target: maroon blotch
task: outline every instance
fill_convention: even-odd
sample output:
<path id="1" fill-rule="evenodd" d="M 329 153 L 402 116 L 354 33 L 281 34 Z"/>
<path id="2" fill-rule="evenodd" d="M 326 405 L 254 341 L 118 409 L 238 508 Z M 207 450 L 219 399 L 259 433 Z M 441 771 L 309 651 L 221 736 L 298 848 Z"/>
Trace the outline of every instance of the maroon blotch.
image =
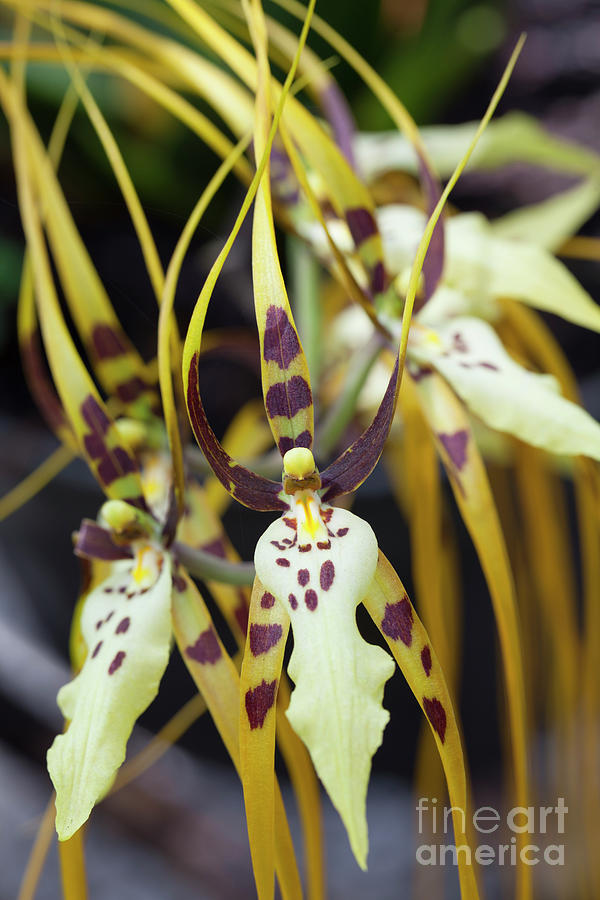
<path id="1" fill-rule="evenodd" d="M 341 537 L 345 536 L 348 532 L 348 527 L 344 527 L 337 530 L 337 537 Z"/>
<path id="2" fill-rule="evenodd" d="M 123 651 L 118 651 L 111 663 L 108 670 L 108 674 L 111 675 L 120 668 L 124 659 L 127 654 Z"/>
<path id="3" fill-rule="evenodd" d="M 432 665 L 432 661 L 431 652 L 429 646 L 425 645 L 421 652 L 421 660 L 423 668 L 427 677 L 429 677 L 431 671 Z"/>
<path id="4" fill-rule="evenodd" d="M 122 447 L 108 448 L 104 438 L 110 427 L 110 421 L 100 405 L 92 395 L 88 395 L 81 405 L 80 410 L 83 419 L 90 430 L 83 438 L 84 445 L 86 452 L 95 463 L 97 467 L 98 477 L 103 484 L 109 485 L 114 481 L 123 476 L 137 471 L 134 461 Z M 141 497 L 139 502 L 145 506 Z"/>
<path id="5" fill-rule="evenodd" d="M 409 601 L 406 597 L 402 600 L 392 604 L 386 604 L 384 617 L 381 624 L 382 631 L 388 637 L 393 640 L 400 640 L 408 647 L 410 647 L 412 640 L 413 612 Z"/>
<path id="6" fill-rule="evenodd" d="M 331 543 L 329 540 L 325 542 L 317 542 L 317 548 L 322 550 L 326 550 L 331 548 Z"/>
<path id="7" fill-rule="evenodd" d="M 285 311 L 285 310 L 272 304 L 267 310 L 264 337 L 264 349 L 263 353 L 265 361 L 275 361 L 281 370 L 287 369 L 300 351 L 300 344 L 296 332 Z"/>
<path id="8" fill-rule="evenodd" d="M 103 641 L 99 641 L 95 647 L 91 658 L 95 658 L 102 647 Z"/>
<path id="9" fill-rule="evenodd" d="M 275 598 L 270 592 L 266 592 L 262 595 L 261 602 L 261 608 L 266 609 L 272 608 L 275 602 Z"/>
<path id="10" fill-rule="evenodd" d="M 249 610 L 245 595 L 243 591 L 239 589 L 238 594 L 240 601 L 234 611 L 234 615 L 242 633 L 245 635 L 247 632 L 248 626 Z"/>
<path id="11" fill-rule="evenodd" d="M 106 324 L 98 324 L 92 329 L 91 340 L 96 356 L 100 360 L 117 357 L 127 353 L 127 347 L 123 338 L 110 326 Z"/>
<path id="12" fill-rule="evenodd" d="M 427 699 L 429 698 L 423 697 L 423 704 L 426 714 L 432 726 L 437 733 L 442 743 L 444 743 L 447 720 L 445 711 L 443 706 L 437 698 Z"/>
<path id="13" fill-rule="evenodd" d="M 245 697 L 245 706 L 248 719 L 251 729 L 262 728 L 268 712 L 270 708 L 274 705 L 277 685 L 277 680 L 267 683 L 264 679 L 256 688 L 247 690 Z"/>
<path id="14" fill-rule="evenodd" d="M 288 451 L 294 447 L 294 442 L 292 438 L 288 436 L 281 436 L 278 441 L 278 449 L 283 457 Z"/>
<path id="15" fill-rule="evenodd" d="M 206 543 L 199 548 L 205 552 L 216 556 L 220 558 L 226 558 L 226 548 L 224 540 L 220 537 Z"/>
<path id="16" fill-rule="evenodd" d="M 466 462 L 468 441 L 469 437 L 468 433 L 464 428 L 451 434 L 447 433 L 439 433 L 438 436 L 440 441 L 455 467 L 460 471 Z"/>
<path id="17" fill-rule="evenodd" d="M 269 417 L 283 416 L 291 419 L 301 410 L 311 406 L 312 398 L 310 388 L 306 380 L 301 376 L 295 375 L 285 382 L 279 382 L 272 385 L 267 392 L 265 403 Z"/>
<path id="18" fill-rule="evenodd" d="M 282 567 L 289 567 L 290 565 L 290 561 L 285 558 L 281 557 L 276 559 L 276 564 Z"/>
<path id="19" fill-rule="evenodd" d="M 377 226 L 373 216 L 370 211 L 364 208 L 358 207 L 346 210 L 346 220 L 354 242 L 357 247 L 369 238 L 378 233 Z"/>
<path id="20" fill-rule="evenodd" d="M 283 521 L 286 526 L 291 529 L 295 531 L 297 530 L 297 522 L 296 518 L 288 517 L 283 517 Z"/>
<path id="21" fill-rule="evenodd" d="M 292 593 L 290 593 L 288 598 L 291 606 L 292 610 L 296 610 L 298 605 L 297 599 L 295 595 Z"/>
<path id="22" fill-rule="evenodd" d="M 316 592 L 312 589 L 308 589 L 305 593 L 304 599 L 307 607 L 310 611 L 314 611 L 318 604 L 318 596 Z"/>
<path id="23" fill-rule="evenodd" d="M 299 585 L 303 587 L 309 582 L 310 578 L 310 574 L 308 569 L 304 568 L 299 570 L 297 576 Z"/>
<path id="24" fill-rule="evenodd" d="M 249 641 L 251 653 L 256 657 L 267 652 L 279 642 L 282 636 L 282 626 L 276 623 L 267 625 L 259 624 L 251 624 L 249 632 Z"/>
<path id="25" fill-rule="evenodd" d="M 117 385 L 116 392 L 120 400 L 124 403 L 132 403 L 140 396 L 144 393 L 149 390 L 149 385 L 138 376 L 135 376 L 130 379 Z"/>
<path id="26" fill-rule="evenodd" d="M 187 587 L 187 583 L 184 577 L 178 574 L 174 574 L 172 577 L 172 582 L 174 587 L 179 594 L 185 591 Z"/>
<path id="27" fill-rule="evenodd" d="M 309 544 L 301 545 L 300 544 L 298 548 L 299 552 L 308 552 L 312 550 L 312 546 L 309 542 Z"/>
<path id="28" fill-rule="evenodd" d="M 130 625 L 130 617 L 125 617 L 119 622 L 115 631 L 115 634 L 126 633 Z"/>
<path id="29" fill-rule="evenodd" d="M 330 560 L 326 560 L 322 565 L 320 571 L 320 583 L 321 587 L 324 591 L 328 591 L 333 583 L 335 575 L 335 568 L 333 562 Z"/>
<path id="30" fill-rule="evenodd" d="M 211 625 L 209 628 L 202 632 L 194 644 L 187 647 L 185 653 L 189 658 L 201 664 L 214 664 L 220 659 L 222 654 L 217 637 Z"/>
<path id="31" fill-rule="evenodd" d="M 272 539 L 270 543 L 278 549 L 283 551 L 283 550 L 287 549 L 286 545 L 280 542 Z"/>

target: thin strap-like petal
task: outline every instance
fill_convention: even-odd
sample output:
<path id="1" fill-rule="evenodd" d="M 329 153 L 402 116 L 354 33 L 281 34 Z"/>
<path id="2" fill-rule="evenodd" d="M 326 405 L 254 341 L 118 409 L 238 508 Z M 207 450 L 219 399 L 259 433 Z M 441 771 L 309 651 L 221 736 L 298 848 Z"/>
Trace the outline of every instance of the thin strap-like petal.
<path id="1" fill-rule="evenodd" d="M 274 819 L 274 757 L 276 720 L 275 707 L 285 647 L 290 621 L 282 606 L 264 588 L 257 577 L 253 588 L 250 609 L 248 634 L 240 681 L 240 766 L 253 867 L 258 896 L 262 900 L 272 900 L 274 885 L 273 875 Z"/>
<path id="2" fill-rule="evenodd" d="M 484 465 L 474 440 L 465 409 L 448 385 L 434 372 L 424 374 L 417 383 L 418 395 L 436 442 L 439 454 L 448 474 L 455 498 L 478 554 L 490 592 L 498 630 L 506 689 L 513 763 L 515 776 L 515 804 L 527 807 L 529 798 L 529 785 L 526 705 L 519 622 L 514 586 L 508 556 Z M 531 897 L 531 869 L 522 863 L 517 866 L 517 897 L 521 900 Z M 517 847 L 525 846 L 525 835 L 517 835 Z"/>
<path id="3" fill-rule="evenodd" d="M 468 832 L 469 805 L 462 745 L 451 699 L 442 670 L 426 630 L 417 616 L 399 578 L 385 556 L 380 551 L 376 574 L 363 603 L 388 644 L 412 691 L 429 721 L 445 771 L 452 810 L 456 847 L 469 845 Z M 462 900 L 475 900 L 479 897 L 474 867 L 468 861 L 464 850 L 458 853 L 459 874 Z"/>
<path id="4" fill-rule="evenodd" d="M 206 702 L 212 717 L 236 768 L 240 774 L 239 730 L 239 709 L 240 683 L 236 667 L 223 646 L 214 628 L 206 604 L 195 586 L 181 570 L 177 575 L 173 595 L 173 627 L 176 640 L 183 659 L 193 679 Z M 278 784 L 275 779 L 274 796 L 275 845 L 275 869 L 284 900 L 301 900 L 302 890 L 287 820 Z"/>

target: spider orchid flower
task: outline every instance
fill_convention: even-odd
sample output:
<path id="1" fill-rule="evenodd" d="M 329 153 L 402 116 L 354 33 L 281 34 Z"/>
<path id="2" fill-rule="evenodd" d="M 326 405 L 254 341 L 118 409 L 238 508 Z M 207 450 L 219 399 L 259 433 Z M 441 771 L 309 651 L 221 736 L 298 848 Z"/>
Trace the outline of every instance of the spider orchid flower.
<path id="1" fill-rule="evenodd" d="M 314 433 L 312 392 L 306 360 L 288 300 L 278 258 L 272 216 L 269 170 L 270 147 L 281 115 L 281 99 L 269 131 L 269 82 L 264 25 L 260 3 L 254 2 L 245 8 L 259 64 L 254 139 L 258 170 L 238 220 L 202 290 L 190 323 L 183 350 L 183 381 L 189 418 L 195 437 L 215 475 L 234 498 L 251 509 L 281 513 L 259 540 L 255 552 L 256 579 L 253 587 L 240 690 L 240 762 L 255 880 L 260 898 L 273 896 L 275 708 L 289 627 L 295 641 L 288 671 L 295 685 L 286 717 L 307 747 L 317 771 L 343 821 L 358 864 L 365 868 L 367 852 L 366 796 L 372 757 L 380 744 L 389 713 L 382 708 L 383 689 L 394 668 L 392 659 L 380 648 L 363 641 L 356 624 L 356 607 L 364 603 L 429 720 L 445 770 L 453 806 L 458 809 L 466 802 L 466 777 L 460 738 L 450 696 L 435 651 L 393 568 L 380 552 L 371 526 L 346 510 L 332 506 L 331 501 L 358 488 L 374 468 L 380 456 L 393 418 L 400 380 L 400 362 L 398 357 L 378 412 L 365 432 L 321 473 L 317 470 L 312 451 Z M 260 342 L 262 383 L 266 415 L 282 459 L 283 479 L 274 482 L 234 461 L 220 444 L 207 419 L 199 387 L 199 362 L 206 311 L 216 279 L 254 195 L 253 252 L 254 299 Z M 464 896 L 478 896 L 473 869 L 465 864 L 459 869 Z M 462 837 L 460 817 L 454 825 Z"/>

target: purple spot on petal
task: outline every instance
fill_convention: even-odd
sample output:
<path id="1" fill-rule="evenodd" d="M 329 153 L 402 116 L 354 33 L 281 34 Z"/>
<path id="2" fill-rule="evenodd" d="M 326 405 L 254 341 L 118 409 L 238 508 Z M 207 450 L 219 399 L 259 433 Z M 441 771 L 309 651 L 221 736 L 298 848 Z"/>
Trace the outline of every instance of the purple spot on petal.
<path id="1" fill-rule="evenodd" d="M 119 622 L 115 631 L 115 634 L 126 633 L 130 625 L 130 617 L 125 617 Z"/>
<path id="2" fill-rule="evenodd" d="M 177 573 L 172 576 L 172 582 L 175 589 L 179 594 L 185 591 L 187 587 L 187 583 L 185 578 Z"/>
<path id="3" fill-rule="evenodd" d="M 264 679 L 256 688 L 247 690 L 245 697 L 245 706 L 248 719 L 251 729 L 262 728 L 267 715 L 270 708 L 274 705 L 277 685 L 277 680 L 267 683 Z"/>
<path id="4" fill-rule="evenodd" d="M 211 626 L 202 632 L 194 644 L 187 647 L 185 653 L 189 658 L 201 664 L 215 664 L 221 657 L 221 651 L 216 634 Z"/>
<path id="5" fill-rule="evenodd" d="M 320 571 L 320 583 L 321 587 L 324 591 L 328 591 L 333 583 L 335 575 L 335 568 L 333 562 L 330 560 L 326 560 L 322 565 Z"/>
<path id="6" fill-rule="evenodd" d="M 382 631 L 388 637 L 393 640 L 400 640 L 409 648 L 412 641 L 413 612 L 409 601 L 406 597 L 402 600 L 392 604 L 386 604 L 384 617 L 381 624 Z"/>
<path id="7" fill-rule="evenodd" d="M 439 439 L 456 468 L 460 471 L 466 462 L 467 454 L 467 447 L 469 436 L 466 430 L 462 429 L 452 434 L 444 433 L 439 433 Z"/>
<path id="8" fill-rule="evenodd" d="M 331 543 L 329 540 L 325 542 L 317 542 L 317 548 L 322 550 L 326 550 L 331 548 Z"/>
<path id="9" fill-rule="evenodd" d="M 303 587 L 309 582 L 310 578 L 310 574 L 308 569 L 304 568 L 299 570 L 297 576 L 299 585 Z"/>
<path id="10" fill-rule="evenodd" d="M 444 742 L 447 722 L 444 708 L 437 698 L 427 699 L 429 698 L 423 697 L 423 704 L 425 712 L 432 726 L 439 736 L 442 743 Z"/>
<path id="11" fill-rule="evenodd" d="M 344 527 L 337 530 L 337 537 L 341 537 L 345 536 L 348 532 L 348 527 Z"/>
<path id="12" fill-rule="evenodd" d="M 292 610 L 296 610 L 298 605 L 297 599 L 295 595 L 292 593 L 290 593 L 288 599 Z"/>
<path id="13" fill-rule="evenodd" d="M 266 609 L 272 608 L 275 602 L 275 598 L 270 592 L 266 592 L 262 595 L 261 602 L 261 608 Z"/>
<path id="14" fill-rule="evenodd" d="M 364 208 L 359 207 L 346 210 L 346 220 L 354 242 L 357 247 L 369 238 L 377 233 L 377 226 L 373 216 L 370 211 Z"/>
<path id="15" fill-rule="evenodd" d="M 423 668 L 427 677 L 429 677 L 431 671 L 432 665 L 432 660 L 430 648 L 426 644 L 423 648 L 421 652 L 421 660 Z"/>
<path id="16" fill-rule="evenodd" d="M 292 419 L 300 410 L 312 406 L 312 397 L 310 388 L 306 380 L 302 376 L 296 375 L 286 381 L 273 384 L 268 390 L 265 400 L 266 409 L 270 419 L 280 415 Z"/>
<path id="17" fill-rule="evenodd" d="M 304 599 L 306 605 L 309 610 L 314 611 L 318 604 L 318 596 L 316 592 L 312 589 L 308 589 L 305 593 Z"/>
<path id="18" fill-rule="evenodd" d="M 111 675 L 120 668 L 124 659 L 127 654 L 123 651 L 118 651 L 111 663 L 108 670 L 108 674 Z"/>
<path id="19" fill-rule="evenodd" d="M 276 564 L 282 567 L 288 567 L 290 566 L 290 562 L 288 559 L 280 557 L 276 559 Z"/>
<path id="20" fill-rule="evenodd" d="M 295 330 L 285 311 L 279 307 L 272 305 L 267 310 L 264 337 L 264 360 L 276 362 L 280 369 L 287 369 L 300 351 L 300 344 Z"/>
<path id="21" fill-rule="evenodd" d="M 299 545 L 298 549 L 299 551 L 300 552 L 307 552 L 311 551 L 312 547 L 311 543 L 304 545 Z"/>
<path id="22" fill-rule="evenodd" d="M 91 658 L 95 658 L 100 650 L 102 646 L 103 642 L 99 641 L 95 647 Z"/>
<path id="23" fill-rule="evenodd" d="M 279 642 L 282 636 L 282 626 L 276 623 L 267 625 L 257 624 L 250 624 L 249 637 L 249 643 L 251 652 L 255 657 L 267 652 Z"/>

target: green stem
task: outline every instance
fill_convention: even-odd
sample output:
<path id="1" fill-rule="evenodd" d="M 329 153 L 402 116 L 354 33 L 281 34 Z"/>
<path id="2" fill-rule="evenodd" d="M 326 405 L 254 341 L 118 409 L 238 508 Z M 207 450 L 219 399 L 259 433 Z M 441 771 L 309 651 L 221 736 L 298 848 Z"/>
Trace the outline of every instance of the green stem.
<path id="1" fill-rule="evenodd" d="M 369 374 L 382 349 L 381 337 L 377 334 L 365 345 L 357 355 L 356 361 L 352 366 L 352 370 L 343 392 L 325 419 L 319 433 L 317 443 L 317 455 L 324 457 L 328 457 L 334 449 L 347 426 L 355 413 L 357 400 Z"/>
<path id="2" fill-rule="evenodd" d="M 289 234 L 286 238 L 286 247 L 289 266 L 289 280 L 295 318 L 306 358 L 314 393 L 319 381 L 321 372 L 322 354 L 321 338 L 322 334 L 322 313 L 320 291 L 320 268 L 318 262 L 309 248 L 303 241 Z"/>
<path id="3" fill-rule="evenodd" d="M 255 572 L 253 563 L 234 563 L 199 549 L 192 548 L 182 543 L 175 543 L 173 549 L 181 564 L 188 570 L 190 574 L 205 581 L 217 581 L 238 586 L 251 586 L 254 580 Z"/>

